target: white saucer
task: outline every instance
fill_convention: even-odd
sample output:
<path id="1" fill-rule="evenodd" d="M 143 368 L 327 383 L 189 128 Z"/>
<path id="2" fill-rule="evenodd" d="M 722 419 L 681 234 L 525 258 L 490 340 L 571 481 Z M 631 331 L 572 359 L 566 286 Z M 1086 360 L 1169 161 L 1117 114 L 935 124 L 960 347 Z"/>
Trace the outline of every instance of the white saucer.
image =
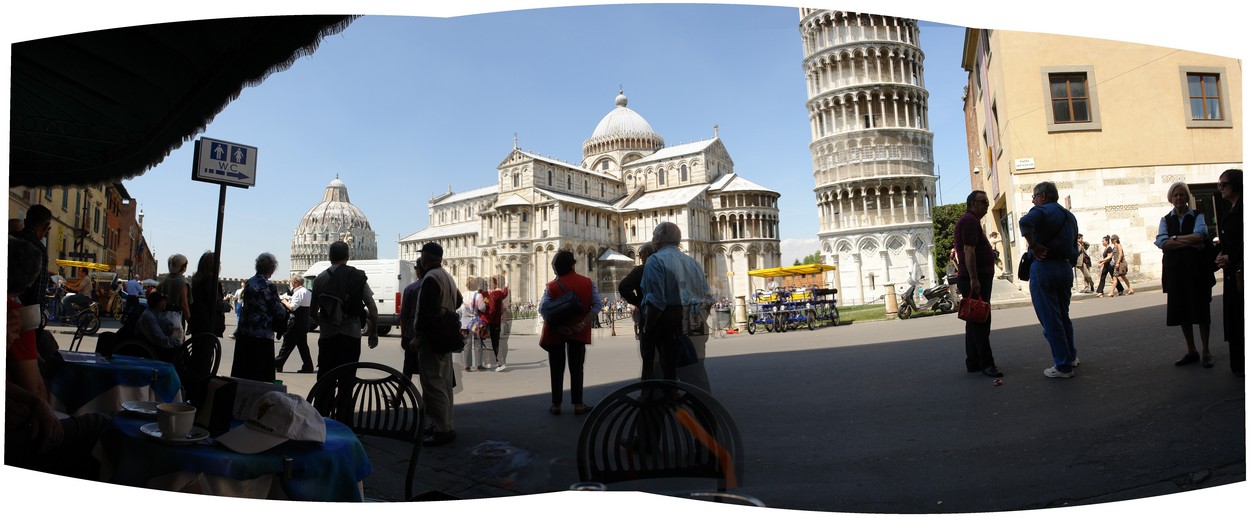
<path id="1" fill-rule="evenodd" d="M 155 417 L 157 414 L 157 405 L 160 403 L 153 401 L 128 401 L 122 403 L 121 406 L 123 410 L 141 415 Z"/>
<path id="2" fill-rule="evenodd" d="M 179 437 L 167 437 L 162 434 L 159 428 L 159 423 L 153 422 L 140 427 L 141 432 L 151 438 L 165 443 L 180 444 L 193 444 L 209 437 L 210 433 L 206 430 L 202 428 L 193 426 L 191 431 L 187 436 Z"/>

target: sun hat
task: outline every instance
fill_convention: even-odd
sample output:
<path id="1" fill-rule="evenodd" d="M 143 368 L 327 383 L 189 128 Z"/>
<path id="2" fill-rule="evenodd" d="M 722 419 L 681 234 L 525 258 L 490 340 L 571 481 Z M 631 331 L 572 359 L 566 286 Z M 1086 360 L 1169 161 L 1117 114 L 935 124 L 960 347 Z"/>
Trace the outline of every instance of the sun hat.
<path id="1" fill-rule="evenodd" d="M 217 441 L 234 451 L 245 454 L 253 454 L 262 452 L 290 440 L 324 443 L 326 438 L 326 427 L 323 417 L 305 400 L 297 395 L 275 391 L 271 391 L 264 394 L 250 405 L 245 423 L 237 427 L 217 438 Z"/>

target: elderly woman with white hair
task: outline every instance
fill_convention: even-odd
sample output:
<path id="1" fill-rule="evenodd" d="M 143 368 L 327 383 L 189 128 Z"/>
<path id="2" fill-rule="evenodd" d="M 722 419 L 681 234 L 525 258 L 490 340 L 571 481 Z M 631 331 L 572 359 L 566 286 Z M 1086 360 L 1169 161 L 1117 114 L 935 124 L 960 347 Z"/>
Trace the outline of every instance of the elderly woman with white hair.
<path id="1" fill-rule="evenodd" d="M 287 311 L 280 298 L 275 285 L 269 280 L 277 268 L 277 259 L 271 254 L 266 252 L 259 255 L 255 262 L 256 274 L 244 283 L 242 297 L 244 301 L 242 315 L 236 333 L 236 342 L 230 376 L 264 382 L 273 382 L 275 378 L 275 334 L 273 329 L 275 319 L 287 319 Z"/>
<path id="2" fill-rule="evenodd" d="M 167 308 L 162 314 L 162 318 L 166 319 L 174 329 L 171 336 L 181 341 L 185 338 L 185 326 L 190 315 L 191 288 L 189 279 L 185 275 L 188 265 L 188 260 L 186 256 L 181 254 L 173 254 L 167 258 L 168 273 L 165 279 L 161 281 L 157 288 L 164 296 L 167 303 Z"/>
<path id="3" fill-rule="evenodd" d="M 1175 182 L 1168 188 L 1167 197 L 1173 208 L 1160 221 L 1155 245 L 1163 251 L 1162 289 L 1167 295 L 1166 326 L 1181 326 L 1187 349 L 1187 353 L 1173 364 L 1180 366 L 1200 361 L 1205 368 L 1210 368 L 1215 364 L 1209 348 L 1211 294 L 1215 279 L 1213 273 L 1214 261 L 1204 260 L 1206 247 L 1210 245 L 1207 241 L 1207 227 L 1203 213 L 1193 208 L 1193 198 L 1187 185 L 1182 182 Z M 1192 327 L 1195 323 L 1199 326 L 1202 345 L 1201 357 L 1195 345 Z"/>

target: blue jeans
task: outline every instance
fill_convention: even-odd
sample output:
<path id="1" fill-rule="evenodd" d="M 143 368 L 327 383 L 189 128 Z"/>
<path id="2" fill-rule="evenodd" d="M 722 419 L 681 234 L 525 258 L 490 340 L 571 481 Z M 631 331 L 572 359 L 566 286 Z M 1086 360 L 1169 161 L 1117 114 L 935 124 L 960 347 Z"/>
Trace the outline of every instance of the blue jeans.
<path id="1" fill-rule="evenodd" d="M 1030 268 L 1030 285 L 1031 297 L 1035 311 L 1051 350 L 1055 368 L 1062 372 L 1070 372 L 1077 354 L 1074 339 L 1074 333 L 1069 311 L 1074 274 L 1071 265 L 1065 260 L 1048 259 L 1043 261 L 1035 261 Z"/>

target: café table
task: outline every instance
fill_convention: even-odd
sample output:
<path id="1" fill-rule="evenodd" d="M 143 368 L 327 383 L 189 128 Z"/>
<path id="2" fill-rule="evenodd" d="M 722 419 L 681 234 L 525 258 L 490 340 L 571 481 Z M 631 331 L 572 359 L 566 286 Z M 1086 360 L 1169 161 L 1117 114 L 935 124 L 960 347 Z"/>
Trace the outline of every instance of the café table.
<path id="1" fill-rule="evenodd" d="M 106 358 L 98 354 L 60 351 L 65 361 L 52 375 L 48 387 L 50 404 L 54 410 L 70 415 L 80 415 L 93 412 L 117 413 L 127 401 L 173 402 L 182 400 L 180 379 L 172 364 L 153 359 L 116 355 Z"/>
<path id="2" fill-rule="evenodd" d="M 267 451 L 255 454 L 237 453 L 216 442 L 210 437 L 193 444 L 171 444 L 144 434 L 140 429 L 144 424 L 155 422 L 153 418 L 122 413 L 114 417 L 111 428 L 101 437 L 94 453 L 101 464 L 101 480 L 115 484 L 175 491 L 186 491 L 236 497 L 309 501 L 362 501 L 361 482 L 372 470 L 371 464 L 363 445 L 352 430 L 340 422 L 326 418 L 326 443 L 287 441 Z M 232 425 L 243 425 L 239 420 Z"/>

